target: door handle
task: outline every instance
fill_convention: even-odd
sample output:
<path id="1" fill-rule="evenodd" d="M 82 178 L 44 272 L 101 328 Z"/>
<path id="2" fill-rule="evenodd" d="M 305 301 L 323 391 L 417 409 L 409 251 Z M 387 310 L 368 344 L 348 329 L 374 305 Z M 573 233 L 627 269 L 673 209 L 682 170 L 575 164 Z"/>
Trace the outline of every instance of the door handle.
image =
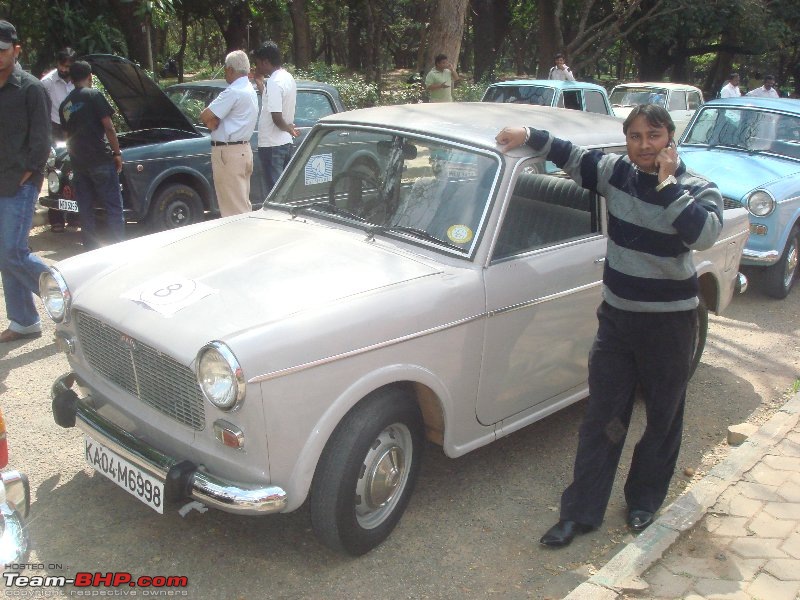
<path id="1" fill-rule="evenodd" d="M 605 257 L 598 257 L 600 258 L 596 258 L 594 261 L 595 264 L 601 264 L 605 262 Z"/>

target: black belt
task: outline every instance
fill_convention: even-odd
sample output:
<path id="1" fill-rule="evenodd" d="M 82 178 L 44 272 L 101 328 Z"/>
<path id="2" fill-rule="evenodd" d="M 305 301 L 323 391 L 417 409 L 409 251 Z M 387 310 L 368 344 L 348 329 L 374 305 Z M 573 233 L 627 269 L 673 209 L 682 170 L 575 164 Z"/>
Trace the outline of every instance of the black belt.
<path id="1" fill-rule="evenodd" d="M 211 145 L 214 146 L 222 146 L 235 145 L 249 143 L 249 140 L 245 140 L 243 141 L 221 142 L 215 141 L 211 141 Z"/>

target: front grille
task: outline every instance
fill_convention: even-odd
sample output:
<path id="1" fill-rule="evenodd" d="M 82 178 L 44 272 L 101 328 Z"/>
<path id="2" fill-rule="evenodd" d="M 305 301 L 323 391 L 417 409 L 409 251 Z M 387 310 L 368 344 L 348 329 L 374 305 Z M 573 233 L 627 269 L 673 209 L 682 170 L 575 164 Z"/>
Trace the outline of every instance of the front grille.
<path id="1" fill-rule="evenodd" d="M 80 345 L 90 365 L 104 377 L 158 411 L 181 423 L 198 430 L 204 429 L 205 423 L 203 398 L 194 373 L 188 368 L 167 355 L 128 336 L 116 329 L 78 310 L 75 314 Z"/>
<path id="2" fill-rule="evenodd" d="M 731 209 L 742 208 L 743 205 L 740 202 L 732 200 L 726 197 L 723 197 L 724 203 L 724 209 Z"/>

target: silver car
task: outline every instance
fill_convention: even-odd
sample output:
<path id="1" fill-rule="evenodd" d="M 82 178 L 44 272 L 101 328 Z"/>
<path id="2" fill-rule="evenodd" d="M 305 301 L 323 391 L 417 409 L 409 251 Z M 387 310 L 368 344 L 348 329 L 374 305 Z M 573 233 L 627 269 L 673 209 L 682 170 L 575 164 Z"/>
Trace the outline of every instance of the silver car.
<path id="1" fill-rule="evenodd" d="M 72 371 L 53 385 L 55 420 L 64 427 L 78 426 L 85 434 L 84 452 L 89 465 L 159 513 L 192 501 L 237 514 L 292 512 L 308 500 L 314 532 L 328 546 L 359 556 L 384 541 L 402 516 L 417 478 L 426 438 L 456 458 L 547 416 L 587 395 L 587 356 L 595 332 L 606 246 L 605 200 L 581 188 L 523 148 L 501 154 L 493 138 L 505 124 L 528 124 L 602 151 L 625 151 L 619 119 L 570 110 L 482 103 L 389 106 L 342 113 L 324 118 L 304 141 L 262 210 L 128 241 L 60 262 L 41 278 L 41 292 Z M 703 350 L 708 310 L 723 311 L 741 282 L 737 270 L 749 224 L 742 208 L 725 211 L 725 230 L 715 248 L 695 255 L 703 297 L 696 361 Z"/>

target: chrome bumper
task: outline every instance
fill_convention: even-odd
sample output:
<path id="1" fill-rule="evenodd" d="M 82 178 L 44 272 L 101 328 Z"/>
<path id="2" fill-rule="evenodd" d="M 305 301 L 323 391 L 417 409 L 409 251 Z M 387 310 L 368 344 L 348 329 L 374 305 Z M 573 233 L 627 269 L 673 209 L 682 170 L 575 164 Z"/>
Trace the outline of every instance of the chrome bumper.
<path id="1" fill-rule="evenodd" d="M 735 282 L 735 286 L 734 288 L 736 293 L 741 294 L 745 292 L 748 288 L 749 282 L 747 278 L 743 273 L 739 272 L 737 275 Z"/>
<path id="2" fill-rule="evenodd" d="M 75 378 L 74 374 L 69 373 L 56 380 L 52 387 L 53 411 L 57 424 L 66 427 L 76 426 L 93 439 L 165 483 L 165 494 L 168 501 L 176 502 L 189 497 L 214 508 L 227 512 L 249 515 L 268 514 L 282 511 L 287 504 L 286 492 L 278 486 L 259 486 L 229 481 L 202 470 L 197 465 L 168 456 L 148 445 L 102 416 L 77 395 L 71 388 Z"/>
<path id="3" fill-rule="evenodd" d="M 750 250 L 745 248 L 742 253 L 742 260 L 747 262 L 743 264 L 762 265 L 769 266 L 776 263 L 780 257 L 780 253 L 776 250 L 764 251 L 765 252 Z"/>
<path id="4" fill-rule="evenodd" d="M 0 474 L 0 565 L 4 565 L 27 562 L 29 550 L 29 537 L 23 519 L 28 515 L 30 503 L 30 495 L 28 481 L 26 477 L 16 471 L 9 471 Z"/>

